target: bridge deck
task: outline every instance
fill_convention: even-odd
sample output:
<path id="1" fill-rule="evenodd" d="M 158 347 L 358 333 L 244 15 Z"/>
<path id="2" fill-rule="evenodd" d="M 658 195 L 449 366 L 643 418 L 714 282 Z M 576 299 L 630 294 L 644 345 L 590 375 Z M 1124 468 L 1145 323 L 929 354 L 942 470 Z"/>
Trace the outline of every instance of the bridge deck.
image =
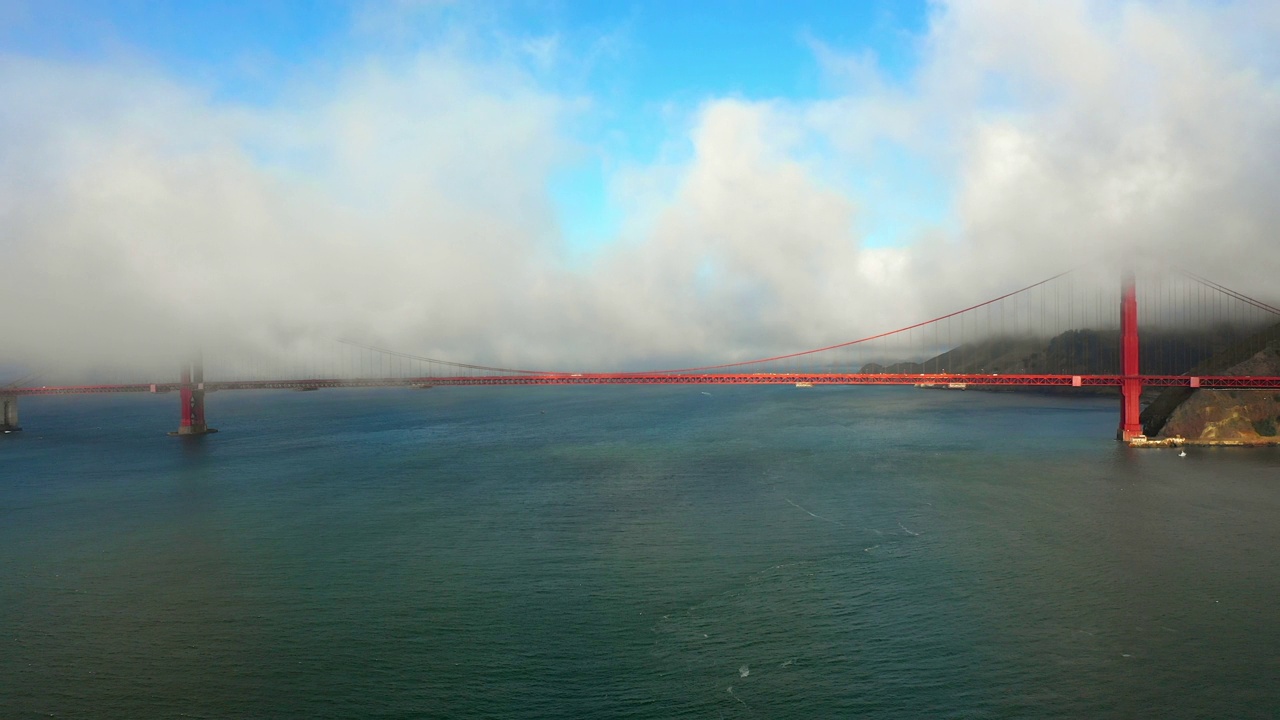
<path id="1" fill-rule="evenodd" d="M 581 374 L 538 374 L 356 379 L 324 378 L 272 380 L 211 381 L 201 384 L 206 391 L 383 387 L 560 385 L 792 385 L 798 383 L 816 385 L 886 385 L 1046 387 L 1080 387 L 1121 386 L 1125 375 L 1053 375 L 797 373 L 715 374 L 585 373 Z M 1280 376 L 1173 376 L 1139 376 L 1143 387 L 1198 387 L 1204 389 L 1280 389 Z M 26 387 L 0 389 L 0 396 L 24 396 L 114 393 L 171 392 L 183 389 L 180 382 Z"/>

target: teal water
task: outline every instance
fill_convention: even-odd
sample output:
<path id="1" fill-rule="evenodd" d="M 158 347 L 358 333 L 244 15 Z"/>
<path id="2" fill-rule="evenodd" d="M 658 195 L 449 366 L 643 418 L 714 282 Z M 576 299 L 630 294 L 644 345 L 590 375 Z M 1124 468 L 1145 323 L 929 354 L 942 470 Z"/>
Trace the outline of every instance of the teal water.
<path id="1" fill-rule="evenodd" d="M 1129 451 L 1113 442 L 1117 401 L 897 388 L 730 388 L 602 387 L 231 393 L 210 395 L 209 416 L 222 433 L 190 442 L 163 435 L 177 421 L 174 396 L 24 399 L 22 433 L 0 437 L 0 718 L 733 718 L 1276 717 L 1280 709 L 1280 453 L 1270 450 Z"/>

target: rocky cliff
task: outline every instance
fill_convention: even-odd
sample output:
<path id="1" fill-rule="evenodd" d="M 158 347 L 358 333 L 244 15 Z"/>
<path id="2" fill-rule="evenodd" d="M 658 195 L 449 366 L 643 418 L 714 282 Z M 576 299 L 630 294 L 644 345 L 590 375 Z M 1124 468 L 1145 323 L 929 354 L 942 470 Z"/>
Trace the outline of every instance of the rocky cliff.
<path id="1" fill-rule="evenodd" d="M 1168 418 L 1158 433 L 1163 437 L 1182 437 L 1193 443 L 1222 444 L 1280 444 L 1280 390 L 1202 390 L 1192 392 L 1168 414 Z M 1221 374 L 1227 375 L 1251 375 L 1280 376 L 1280 351 L 1273 343 L 1244 361 L 1232 366 Z"/>

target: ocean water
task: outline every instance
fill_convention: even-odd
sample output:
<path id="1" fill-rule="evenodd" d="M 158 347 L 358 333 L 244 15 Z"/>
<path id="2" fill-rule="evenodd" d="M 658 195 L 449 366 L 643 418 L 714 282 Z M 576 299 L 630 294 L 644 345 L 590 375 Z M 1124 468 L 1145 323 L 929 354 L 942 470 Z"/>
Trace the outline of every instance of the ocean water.
<path id="1" fill-rule="evenodd" d="M 1117 400 L 903 388 L 599 387 L 217 393 L 207 403 L 217 435 L 195 440 L 166 437 L 178 415 L 174 395 L 24 399 L 22 433 L 0 437 L 0 718 L 740 718 L 1275 717 L 1280 715 L 1280 454 L 1273 450 L 1129 450 L 1113 442 Z"/>

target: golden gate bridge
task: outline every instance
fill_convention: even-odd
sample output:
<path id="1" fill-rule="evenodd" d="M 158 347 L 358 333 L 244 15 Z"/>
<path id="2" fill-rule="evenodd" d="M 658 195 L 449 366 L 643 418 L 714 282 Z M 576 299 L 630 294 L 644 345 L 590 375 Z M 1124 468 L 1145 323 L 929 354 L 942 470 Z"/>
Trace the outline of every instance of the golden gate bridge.
<path id="1" fill-rule="evenodd" d="M 178 393 L 179 436 L 209 434 L 205 405 L 206 393 L 236 390 L 465 386 L 607 385 L 903 385 L 950 388 L 1115 388 L 1121 398 L 1117 438 L 1127 441 L 1143 434 L 1142 397 L 1143 388 L 1228 389 L 1280 389 L 1280 375 L 1239 373 L 1230 369 L 1280 337 L 1280 308 L 1185 270 L 1139 282 L 1134 271 L 1123 272 L 1118 288 L 1078 268 L 963 309 L 884 332 L 811 349 L 765 357 L 689 367 L 635 371 L 558 371 L 519 369 L 430 358 L 345 340 L 336 356 L 308 359 L 272 369 L 242 359 L 197 357 L 181 362 L 178 378 L 160 381 L 36 384 L 31 376 L 0 386 L 0 431 L 17 431 L 19 397 L 111 393 Z"/>

